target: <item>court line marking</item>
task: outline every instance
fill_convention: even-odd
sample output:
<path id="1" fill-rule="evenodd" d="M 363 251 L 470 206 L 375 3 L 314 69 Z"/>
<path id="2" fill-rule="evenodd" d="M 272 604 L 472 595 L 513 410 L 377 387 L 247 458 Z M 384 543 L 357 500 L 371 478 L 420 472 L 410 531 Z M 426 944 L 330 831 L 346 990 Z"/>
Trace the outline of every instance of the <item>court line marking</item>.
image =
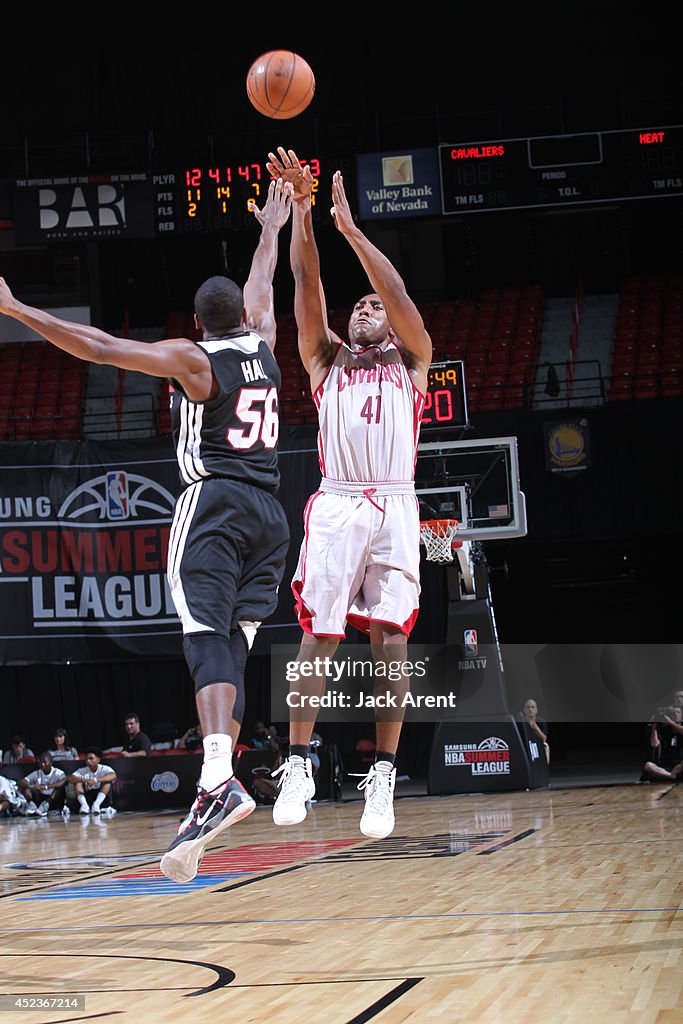
<path id="1" fill-rule="evenodd" d="M 541 830 L 533 827 L 523 832 L 502 841 L 494 846 L 478 851 L 475 856 L 478 856 L 492 854 L 522 840 L 535 833 Z"/>
<path id="2" fill-rule="evenodd" d="M 425 979 L 419 978 L 408 978 L 400 984 L 348 1021 L 345 1024 L 365 1024 L 395 1002 L 418 984 Z"/>
<path id="3" fill-rule="evenodd" d="M 110 1011 L 76 1017 L 62 1018 L 56 1021 L 48 1022 L 48 1024 L 75 1024 L 75 1022 L 81 1021 L 92 1020 L 121 1014 L 128 1011 L 122 1010 L 113 1010 Z"/>
<path id="4" fill-rule="evenodd" d="M 134 992 L 143 991 L 147 992 L 164 991 L 184 991 L 186 998 L 199 996 L 227 987 L 236 978 L 235 972 L 221 964 L 180 958 L 149 956 L 142 954 L 133 955 L 113 954 L 105 954 L 48 952 L 44 953 L 32 951 L 17 953 L 0 953 L 0 959 L 35 957 L 48 959 L 66 957 L 70 959 L 91 959 L 149 961 L 161 963 L 174 963 L 186 966 L 203 968 L 216 974 L 216 981 L 197 989 L 190 985 L 174 986 L 163 986 L 152 988 L 124 990 L 118 989 L 79 989 L 85 995 L 106 992 L 130 991 Z M 9 995 L 23 995 L 26 993 L 9 993 Z"/>
<path id="5" fill-rule="evenodd" d="M 295 871 L 310 866 L 311 863 L 320 863 L 317 861 L 291 865 L 284 868 L 263 874 L 258 875 L 254 874 L 238 882 L 216 889 L 215 892 L 221 893 L 233 890 L 251 884 L 269 879 L 277 876 Z"/>
<path id="6" fill-rule="evenodd" d="M 27 888 L 18 888 L 10 892 L 0 893 L 0 899 L 17 898 L 23 897 L 26 893 L 39 892 L 47 890 L 57 890 L 62 887 L 71 886 L 99 879 L 122 872 L 122 865 L 114 867 L 90 874 L 84 873 L 71 879 L 64 878 L 57 881 L 53 880 L 43 883 L 25 883 Z M 153 858 L 146 856 L 137 861 L 133 861 L 130 866 L 143 866 L 158 859 L 158 855 Z M 11 877 L 1 881 L 13 881 Z M 0 865 L 1 869 L 8 865 Z M 18 885 L 22 884 L 19 880 Z"/>
<path id="7" fill-rule="evenodd" d="M 93 925 L 69 925 L 69 932 L 127 931 L 151 929 L 157 930 L 161 929 L 234 926 L 292 924 L 327 924 L 339 922 L 355 922 L 433 920 L 472 918 L 488 919 L 517 917 L 554 916 L 589 915 L 672 913 L 677 916 L 683 914 L 683 908 L 679 905 L 670 907 L 640 908 L 566 909 L 544 910 L 478 911 L 469 911 L 427 914 L 381 915 L 342 917 L 280 918 L 251 918 L 227 920 L 179 922 L 161 922 Z M 35 934 L 43 932 L 54 932 L 54 925 L 47 927 L 0 928 L 0 935 Z"/>
<path id="8" fill-rule="evenodd" d="M 76 873 L 76 877 L 32 883 L 18 881 L 18 887 L 6 892 L 0 892 L 0 899 L 29 899 L 31 893 L 54 892 L 54 899 L 59 899 L 60 890 L 79 885 L 89 884 L 112 875 L 120 874 L 123 865 L 120 863 L 103 869 L 99 871 Z M 271 872 L 259 874 L 255 873 L 239 882 L 215 889 L 216 892 L 225 892 L 269 879 L 278 875 L 317 865 L 325 865 L 329 857 L 333 863 L 340 863 L 328 852 L 312 859 Z M 126 855 L 126 868 L 141 868 L 157 859 L 158 854 L 151 854 L 151 851 L 141 851 L 139 855 L 134 853 Z M 488 849 L 477 851 L 474 855 L 492 854 L 540 830 L 536 828 L 531 828 Z M 572 845 L 558 836 L 553 843 L 551 837 L 547 837 L 545 845 L 557 849 L 565 849 Z M 586 845 L 595 846 L 624 845 L 619 841 L 601 840 L 590 844 L 579 844 L 583 849 Z M 362 850 L 364 843 L 369 851 L 374 841 L 366 841 L 359 839 L 355 848 Z M 397 837 L 402 840 L 424 839 L 429 837 L 408 835 Z M 645 837 L 634 842 L 649 843 L 653 841 L 651 837 Z M 668 840 L 662 839 L 656 841 L 660 844 L 674 843 L 674 839 Z M 677 786 L 671 786 L 657 798 L 660 799 Z M 14 866 L 11 862 L 7 865 L 0 864 L 0 869 Z M 395 860 L 411 858 L 398 856 L 391 859 Z M 211 852 L 219 852 L 224 847 L 218 847 Z M 59 862 L 60 858 L 51 858 L 55 862 Z M 65 894 L 64 899 L 71 898 Z M 229 845 L 224 849 L 232 849 Z M 377 861 L 379 857 L 371 859 Z M 139 812 L 145 814 L 151 812 Z"/>

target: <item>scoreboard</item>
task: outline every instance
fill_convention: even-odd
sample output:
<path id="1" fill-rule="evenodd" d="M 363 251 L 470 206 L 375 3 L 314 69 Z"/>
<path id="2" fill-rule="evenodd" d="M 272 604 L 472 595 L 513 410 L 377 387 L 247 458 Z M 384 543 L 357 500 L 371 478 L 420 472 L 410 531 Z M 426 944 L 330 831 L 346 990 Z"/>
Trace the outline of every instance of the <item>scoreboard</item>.
<path id="1" fill-rule="evenodd" d="M 683 195 L 683 125 L 565 135 L 448 144 L 438 146 L 442 194 L 442 213 L 446 215 L 512 209 L 567 206 Z"/>
<path id="2" fill-rule="evenodd" d="M 568 206 L 683 196 L 683 126 L 676 125 L 571 134 L 442 144 L 430 151 L 430 161 L 415 162 L 416 167 L 430 165 L 434 192 L 440 190 L 440 215 Z M 25 179 L 12 182 L 13 221 L 17 246 L 59 241 L 169 237 L 221 234 L 243 229 L 255 220 L 251 207 L 265 202 L 270 175 L 264 162 L 241 159 L 231 163 L 191 164 L 172 169 L 135 173 Z M 314 154 L 305 154 L 302 161 L 310 164 L 313 175 L 313 215 L 316 220 L 330 209 L 327 202 L 332 173 L 339 166 Z M 419 190 L 422 181 L 415 179 L 410 187 Z"/>

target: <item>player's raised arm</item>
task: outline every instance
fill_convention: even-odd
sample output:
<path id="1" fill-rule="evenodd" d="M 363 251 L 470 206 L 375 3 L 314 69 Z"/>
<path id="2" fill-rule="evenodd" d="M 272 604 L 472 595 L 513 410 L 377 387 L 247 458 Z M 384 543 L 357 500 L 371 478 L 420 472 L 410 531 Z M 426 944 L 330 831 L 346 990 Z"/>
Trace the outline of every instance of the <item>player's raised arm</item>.
<path id="1" fill-rule="evenodd" d="M 26 305 L 15 298 L 4 278 L 0 278 L 0 312 L 22 323 L 43 337 L 56 347 L 75 357 L 88 362 L 112 365 L 123 369 L 141 372 L 157 377 L 177 379 L 183 386 L 187 385 L 195 400 L 203 400 L 209 397 L 212 379 L 210 363 L 205 353 L 189 339 L 181 338 L 148 343 L 116 337 L 94 327 L 60 319 L 42 310 Z"/>
<path id="2" fill-rule="evenodd" d="M 302 166 L 295 152 L 279 146 L 277 153 L 269 153 L 268 169 L 293 185 L 292 233 L 290 247 L 290 260 L 295 281 L 294 309 L 299 339 L 299 349 L 304 366 L 311 377 L 313 391 L 330 362 L 339 339 L 329 328 L 324 293 L 320 276 L 320 261 L 313 230 L 311 198 L 313 179 L 309 164 Z"/>
<path id="3" fill-rule="evenodd" d="M 275 349 L 276 333 L 276 324 L 274 308 L 273 281 L 278 255 L 278 235 L 290 215 L 292 202 L 293 186 L 279 178 L 270 181 L 265 205 L 261 210 L 254 204 L 251 209 L 261 226 L 261 234 L 252 259 L 250 273 L 244 287 L 245 322 L 247 327 L 255 331 L 263 337 L 271 351 Z"/>
<path id="4" fill-rule="evenodd" d="M 426 372 L 432 360 L 432 343 L 418 308 L 408 294 L 403 279 L 391 262 L 364 234 L 354 221 L 346 195 L 341 171 L 336 171 L 333 176 L 332 187 L 332 214 L 336 227 L 347 240 L 358 257 L 374 290 L 382 299 L 391 328 L 397 336 L 396 341 L 400 348 L 410 359 L 414 368 Z"/>

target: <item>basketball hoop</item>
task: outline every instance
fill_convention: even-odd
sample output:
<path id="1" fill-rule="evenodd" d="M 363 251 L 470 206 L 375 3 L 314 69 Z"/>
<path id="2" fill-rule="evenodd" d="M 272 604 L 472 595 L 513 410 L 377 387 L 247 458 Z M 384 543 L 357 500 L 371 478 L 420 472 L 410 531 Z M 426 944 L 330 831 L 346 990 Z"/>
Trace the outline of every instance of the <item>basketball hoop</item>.
<path id="1" fill-rule="evenodd" d="M 420 521 L 420 537 L 425 546 L 427 559 L 439 563 L 453 562 L 453 553 L 452 546 L 459 522 L 455 519 L 431 519 Z"/>

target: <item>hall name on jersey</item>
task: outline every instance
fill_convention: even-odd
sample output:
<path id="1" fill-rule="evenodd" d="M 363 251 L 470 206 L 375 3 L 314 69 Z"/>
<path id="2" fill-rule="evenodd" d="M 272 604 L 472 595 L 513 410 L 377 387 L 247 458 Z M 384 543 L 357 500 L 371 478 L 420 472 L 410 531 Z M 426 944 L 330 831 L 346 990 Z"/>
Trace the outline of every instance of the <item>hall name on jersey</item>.
<path id="1" fill-rule="evenodd" d="M 267 379 L 267 376 L 262 366 L 261 362 L 257 357 L 246 361 L 241 362 L 241 368 L 246 382 L 252 382 L 261 379 Z"/>
<path id="2" fill-rule="evenodd" d="M 361 367 L 347 368 L 339 374 L 338 383 L 338 390 L 342 391 L 348 386 L 370 383 L 376 383 L 381 380 L 381 383 L 390 383 L 402 390 L 403 380 L 398 364 L 387 364 L 380 367 L 365 368 Z"/>

